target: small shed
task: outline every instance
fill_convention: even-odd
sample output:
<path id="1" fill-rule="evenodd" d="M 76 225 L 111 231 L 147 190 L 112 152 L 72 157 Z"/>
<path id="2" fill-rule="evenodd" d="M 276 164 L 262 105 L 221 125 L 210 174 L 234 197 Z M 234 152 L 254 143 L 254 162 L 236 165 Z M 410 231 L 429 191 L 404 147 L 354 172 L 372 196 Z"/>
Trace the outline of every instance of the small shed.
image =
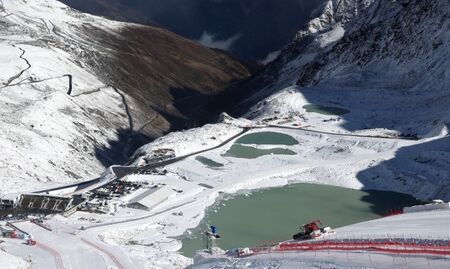
<path id="1" fill-rule="evenodd" d="M 162 186 L 157 188 L 151 189 L 141 194 L 129 201 L 127 207 L 149 211 L 151 209 L 172 197 L 177 193 L 170 188 L 166 186 Z"/>

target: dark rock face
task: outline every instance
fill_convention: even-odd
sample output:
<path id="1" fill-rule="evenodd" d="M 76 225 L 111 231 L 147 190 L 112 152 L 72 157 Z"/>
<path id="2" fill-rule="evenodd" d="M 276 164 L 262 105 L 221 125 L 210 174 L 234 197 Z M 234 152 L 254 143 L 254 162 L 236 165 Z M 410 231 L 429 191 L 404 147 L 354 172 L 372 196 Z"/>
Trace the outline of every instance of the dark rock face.
<path id="1" fill-rule="evenodd" d="M 108 0 L 61 0 L 66 4 L 82 11 L 95 14 L 107 16 L 122 20 L 159 25 L 185 37 L 198 41 L 208 33 L 212 40 L 210 45 L 214 45 L 214 41 L 225 41 L 215 45 L 227 50 L 242 58 L 258 60 L 263 59 L 271 52 L 280 50 L 291 40 L 295 33 L 307 23 L 316 9 L 326 1 L 322 0 L 228 0 Z"/>

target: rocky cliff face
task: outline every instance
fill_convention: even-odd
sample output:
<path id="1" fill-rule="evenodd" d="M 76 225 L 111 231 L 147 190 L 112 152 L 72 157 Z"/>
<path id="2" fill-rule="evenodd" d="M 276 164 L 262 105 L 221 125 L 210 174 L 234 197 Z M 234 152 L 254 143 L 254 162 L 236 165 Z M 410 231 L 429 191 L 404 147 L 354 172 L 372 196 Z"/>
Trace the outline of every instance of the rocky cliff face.
<path id="1" fill-rule="evenodd" d="M 378 85 L 382 87 L 409 88 L 425 82 L 431 87 L 435 86 L 434 80 L 440 80 L 443 86 L 449 86 L 448 77 L 444 77 L 447 65 L 440 60 L 448 57 L 449 45 L 448 41 L 449 13 L 447 1 L 435 1 L 428 3 L 421 1 L 353 1 L 353 5 L 344 5 L 343 9 L 348 11 L 346 16 L 337 12 L 327 17 L 330 23 L 322 25 L 313 21 L 310 26 L 310 32 L 317 35 L 315 40 L 321 48 L 326 48 L 316 59 L 304 66 L 297 81 L 299 85 L 311 85 L 330 80 L 342 83 L 350 82 L 342 77 L 351 72 L 365 74 L 369 72 L 380 77 L 389 78 L 391 82 L 377 80 L 374 76 L 367 76 L 363 79 L 355 80 L 356 84 L 367 83 Z M 294 47 L 304 42 L 305 32 L 299 32 Z M 321 33 L 320 29 L 327 29 L 326 33 Z M 322 67 L 318 71 L 317 65 Z M 354 71 L 348 68 L 355 67 Z M 436 76 L 432 80 L 430 76 Z M 383 68 L 373 68 L 377 66 Z"/>

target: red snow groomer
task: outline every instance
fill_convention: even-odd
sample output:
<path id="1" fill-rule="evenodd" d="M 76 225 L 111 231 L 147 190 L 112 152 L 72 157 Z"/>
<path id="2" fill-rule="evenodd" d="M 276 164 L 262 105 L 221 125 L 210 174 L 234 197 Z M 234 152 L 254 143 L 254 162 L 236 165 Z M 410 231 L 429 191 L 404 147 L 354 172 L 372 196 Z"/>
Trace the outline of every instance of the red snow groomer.
<path id="1" fill-rule="evenodd" d="M 320 220 L 313 220 L 313 221 L 300 227 L 301 232 L 297 233 L 298 234 L 293 235 L 293 239 L 296 240 L 304 240 L 315 239 L 335 232 L 329 227 L 324 227 L 324 226 Z"/>

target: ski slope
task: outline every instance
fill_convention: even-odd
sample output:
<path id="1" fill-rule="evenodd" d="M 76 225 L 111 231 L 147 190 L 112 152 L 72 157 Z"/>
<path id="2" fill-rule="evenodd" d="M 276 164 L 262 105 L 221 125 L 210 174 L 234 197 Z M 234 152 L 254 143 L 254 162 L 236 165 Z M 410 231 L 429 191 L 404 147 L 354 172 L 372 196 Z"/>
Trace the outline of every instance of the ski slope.
<path id="1" fill-rule="evenodd" d="M 305 251 L 273 252 L 257 254 L 241 258 L 231 258 L 224 255 L 217 255 L 202 254 L 197 257 L 197 263 L 187 268 L 193 269 L 214 268 L 253 268 L 257 269 L 270 268 L 281 268 L 285 269 L 304 268 L 334 268 L 338 269 L 355 268 L 448 268 L 448 257 L 444 255 L 440 256 L 413 254 L 395 254 L 383 253 L 375 250 L 371 251 L 335 251 L 326 249 L 315 251 Z M 326 236 L 323 240 L 375 240 L 386 239 L 395 240 L 393 238 L 422 240 L 443 239 L 449 242 L 450 232 L 447 228 L 450 223 L 450 210 L 437 210 L 428 212 L 412 213 L 388 217 L 347 226 L 337 229 L 335 234 Z"/>

